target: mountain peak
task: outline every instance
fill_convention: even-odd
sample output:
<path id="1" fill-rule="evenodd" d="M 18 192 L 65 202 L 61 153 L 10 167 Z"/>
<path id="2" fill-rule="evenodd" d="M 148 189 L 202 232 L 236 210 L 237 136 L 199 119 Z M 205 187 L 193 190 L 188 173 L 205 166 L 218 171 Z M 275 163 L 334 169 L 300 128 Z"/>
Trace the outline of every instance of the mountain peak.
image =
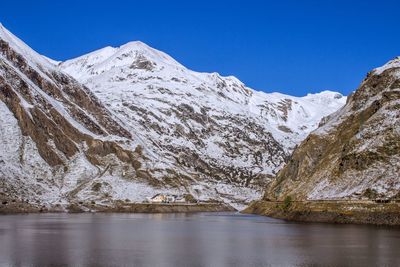
<path id="1" fill-rule="evenodd" d="M 80 57 L 62 62 L 60 66 L 65 71 L 77 78 L 83 78 L 87 79 L 94 76 L 110 71 L 112 72 L 117 69 L 124 69 L 126 73 L 132 73 L 135 69 L 145 71 L 159 71 L 164 69 L 173 70 L 181 70 L 186 68 L 170 56 L 163 52 L 151 47 L 148 45 L 140 41 L 132 41 L 118 47 L 113 47 L 109 46 L 89 53 Z"/>
<path id="2" fill-rule="evenodd" d="M 150 46 L 143 42 L 138 40 L 134 41 L 131 41 L 125 44 L 120 46 L 120 48 L 125 47 L 142 47 L 148 49 L 154 49 L 150 47 Z"/>
<path id="3" fill-rule="evenodd" d="M 317 93 L 309 93 L 304 97 L 309 98 L 321 98 L 319 97 L 330 99 L 339 99 L 343 97 L 343 95 L 341 93 L 329 90 L 324 90 Z"/>

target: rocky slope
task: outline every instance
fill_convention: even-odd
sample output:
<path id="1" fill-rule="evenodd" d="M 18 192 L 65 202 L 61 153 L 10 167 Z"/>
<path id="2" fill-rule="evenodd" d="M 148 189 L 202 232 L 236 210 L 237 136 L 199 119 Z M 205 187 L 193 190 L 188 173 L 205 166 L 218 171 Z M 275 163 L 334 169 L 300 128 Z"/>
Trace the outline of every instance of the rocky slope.
<path id="1" fill-rule="evenodd" d="M 118 48 L 109 47 L 63 63 L 53 61 L 38 54 L 0 25 L 0 118 L 2 126 L 0 130 L 0 166 L 1 200 L 40 206 L 66 205 L 87 202 L 105 205 L 116 200 L 141 201 L 157 192 L 190 193 L 200 199 L 215 199 L 241 204 L 259 197 L 264 184 L 284 165 L 292 149 L 316 127 L 322 117 L 340 108 L 344 103 L 345 97 L 329 91 L 303 97 L 292 97 L 276 93 L 268 94 L 257 92 L 245 86 L 237 78 L 190 71 L 165 54 L 139 42 L 132 42 Z"/>
<path id="2" fill-rule="evenodd" d="M 347 199 L 351 200 L 386 199 L 398 199 L 400 195 L 400 58 L 396 58 L 385 65 L 370 72 L 353 95 L 349 97 L 346 105 L 340 110 L 326 118 L 320 127 L 309 135 L 294 152 L 289 162 L 279 173 L 276 180 L 269 185 L 264 196 L 264 200 L 276 199 L 283 200 L 287 195 L 296 200 Z"/>
<path id="3" fill-rule="evenodd" d="M 129 173 L 135 171 L 135 162 L 141 159 L 141 154 L 133 149 L 130 144 L 132 136 L 112 115 L 89 90 L 69 76 L 59 71 L 48 61 L 36 53 L 0 25 L 0 184 L 0 198 L 4 204 L 11 201 L 21 203 L 27 202 L 31 205 L 66 205 L 76 197 L 79 187 L 83 186 L 102 175 L 104 170 L 110 170 Z"/>

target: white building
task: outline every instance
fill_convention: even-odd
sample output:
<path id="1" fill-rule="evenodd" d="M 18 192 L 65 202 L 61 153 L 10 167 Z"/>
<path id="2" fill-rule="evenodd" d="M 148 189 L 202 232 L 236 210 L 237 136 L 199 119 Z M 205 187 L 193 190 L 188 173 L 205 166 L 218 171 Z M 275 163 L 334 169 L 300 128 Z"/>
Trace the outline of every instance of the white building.
<path id="1" fill-rule="evenodd" d="M 157 194 L 152 197 L 147 199 L 149 201 L 147 202 L 154 203 L 165 203 L 166 201 L 166 196 L 163 194 Z"/>
<path id="2" fill-rule="evenodd" d="M 184 197 L 185 196 L 177 195 L 167 194 L 163 194 L 159 193 L 150 198 L 146 198 L 149 203 L 185 203 L 186 201 Z"/>

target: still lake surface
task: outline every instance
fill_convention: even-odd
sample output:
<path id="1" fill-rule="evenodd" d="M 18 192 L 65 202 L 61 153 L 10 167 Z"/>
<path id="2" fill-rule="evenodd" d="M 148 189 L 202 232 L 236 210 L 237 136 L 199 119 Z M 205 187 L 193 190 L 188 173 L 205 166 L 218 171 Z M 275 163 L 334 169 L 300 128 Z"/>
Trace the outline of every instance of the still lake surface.
<path id="1" fill-rule="evenodd" d="M 258 216 L 229 213 L 198 213 L 194 214 L 48 214 L 6 215 L 0 216 L 0 266 L 219 266 L 400 266 L 400 229 L 368 226 L 294 223 Z"/>

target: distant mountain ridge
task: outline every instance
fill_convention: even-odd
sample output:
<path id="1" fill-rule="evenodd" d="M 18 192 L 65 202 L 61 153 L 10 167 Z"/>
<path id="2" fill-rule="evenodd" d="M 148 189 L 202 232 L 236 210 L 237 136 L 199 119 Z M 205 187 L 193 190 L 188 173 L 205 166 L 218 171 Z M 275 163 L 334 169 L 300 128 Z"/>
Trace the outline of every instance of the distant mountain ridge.
<path id="1" fill-rule="evenodd" d="M 107 47 L 59 64 L 59 68 L 85 84 L 101 95 L 103 91 L 112 89 L 115 94 L 121 88 L 132 87 L 133 93 L 144 95 L 147 94 L 152 95 L 157 94 L 164 96 L 169 92 L 184 95 L 188 91 L 192 91 L 193 99 L 198 95 L 200 99 L 204 99 L 210 104 L 217 103 L 233 113 L 250 113 L 253 117 L 260 116 L 263 120 L 274 124 L 271 128 L 277 128 L 277 122 L 295 132 L 302 132 L 302 128 L 310 126 L 315 128 L 322 117 L 335 111 L 345 103 L 345 97 L 338 93 L 327 91 L 316 94 L 309 94 L 304 97 L 294 97 L 278 93 L 270 93 L 258 92 L 247 87 L 234 76 L 223 77 L 216 73 L 200 73 L 189 70 L 165 53 L 152 48 L 141 42 L 135 41 L 116 48 L 112 47 Z M 153 92 L 149 86 L 160 87 L 165 86 L 168 92 Z M 296 144 L 305 136 L 301 136 L 294 140 L 288 140 L 287 148 Z M 292 108 L 292 103 L 300 108 L 291 112 L 286 108 Z M 275 139 L 280 139 L 286 133 L 275 134 Z M 215 103 L 211 101 L 210 96 L 217 98 Z"/>

